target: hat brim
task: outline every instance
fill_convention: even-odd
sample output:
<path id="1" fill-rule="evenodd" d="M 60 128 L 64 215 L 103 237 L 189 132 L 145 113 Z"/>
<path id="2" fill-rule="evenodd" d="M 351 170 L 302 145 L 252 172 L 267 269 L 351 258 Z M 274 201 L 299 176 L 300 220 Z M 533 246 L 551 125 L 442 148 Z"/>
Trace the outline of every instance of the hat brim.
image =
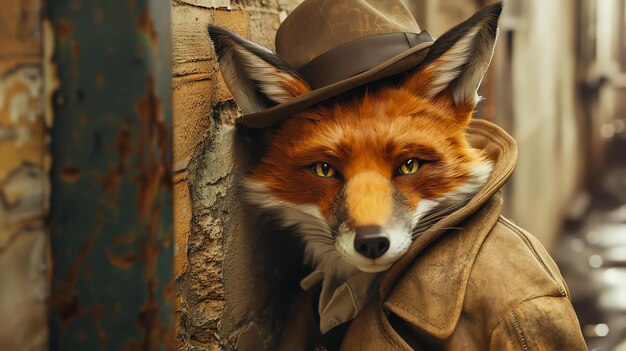
<path id="1" fill-rule="evenodd" d="M 401 53 L 370 69 L 358 74 L 340 81 L 312 91 L 262 111 L 242 116 L 238 122 L 247 127 L 259 129 L 271 126 L 300 111 L 350 90 L 378 80 L 402 73 L 419 66 L 424 60 L 428 52 L 428 48 L 433 45 L 433 42 L 425 42 Z"/>

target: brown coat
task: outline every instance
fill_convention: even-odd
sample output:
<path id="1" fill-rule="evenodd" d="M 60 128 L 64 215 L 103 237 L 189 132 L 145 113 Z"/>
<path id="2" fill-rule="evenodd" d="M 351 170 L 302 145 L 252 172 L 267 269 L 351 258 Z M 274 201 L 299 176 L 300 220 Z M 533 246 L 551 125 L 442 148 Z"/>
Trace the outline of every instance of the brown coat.
<path id="1" fill-rule="evenodd" d="M 586 349 L 577 318 L 570 302 L 568 289 L 556 265 L 541 244 L 531 235 L 500 215 L 504 198 L 500 188 L 510 176 L 515 166 L 516 150 L 514 141 L 498 127 L 483 121 L 473 121 L 469 131 L 471 142 L 476 147 L 484 149 L 494 162 L 494 170 L 486 186 L 463 208 L 443 219 L 415 241 L 405 256 L 392 267 L 383 280 L 378 295 L 371 300 L 352 322 L 342 343 L 341 350 L 563 350 L 573 351 Z"/>

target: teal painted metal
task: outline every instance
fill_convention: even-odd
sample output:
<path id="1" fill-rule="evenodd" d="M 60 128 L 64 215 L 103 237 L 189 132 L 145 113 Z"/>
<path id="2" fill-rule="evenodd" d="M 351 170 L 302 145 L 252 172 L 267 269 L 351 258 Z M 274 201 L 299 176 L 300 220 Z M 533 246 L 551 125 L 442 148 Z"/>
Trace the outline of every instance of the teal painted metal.
<path id="1" fill-rule="evenodd" d="M 51 213 L 51 245 L 53 260 L 52 293 L 50 304 L 50 349 L 58 350 L 174 350 L 173 229 L 171 183 L 171 38 L 169 1 L 151 0 L 107 1 L 48 0 L 47 10 L 53 28 L 56 45 L 53 60 L 57 67 L 60 87 L 54 96 L 54 119 L 51 149 L 53 154 Z"/>

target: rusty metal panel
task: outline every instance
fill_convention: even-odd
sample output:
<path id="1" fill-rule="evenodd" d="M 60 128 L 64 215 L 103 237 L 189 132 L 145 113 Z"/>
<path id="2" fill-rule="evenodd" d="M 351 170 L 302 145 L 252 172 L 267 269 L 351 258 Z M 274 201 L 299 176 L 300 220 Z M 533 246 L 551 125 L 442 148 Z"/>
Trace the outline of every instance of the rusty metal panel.
<path id="1" fill-rule="evenodd" d="M 171 68 L 170 5 L 168 1 L 150 0 L 109 1 L 49 0 L 48 12 L 54 33 L 55 47 L 53 61 L 57 66 L 59 87 L 54 96 L 54 123 L 51 132 L 53 163 L 51 174 L 51 243 L 53 258 L 52 296 L 50 306 L 50 349 L 56 350 L 174 350 L 172 201 L 171 190 Z"/>

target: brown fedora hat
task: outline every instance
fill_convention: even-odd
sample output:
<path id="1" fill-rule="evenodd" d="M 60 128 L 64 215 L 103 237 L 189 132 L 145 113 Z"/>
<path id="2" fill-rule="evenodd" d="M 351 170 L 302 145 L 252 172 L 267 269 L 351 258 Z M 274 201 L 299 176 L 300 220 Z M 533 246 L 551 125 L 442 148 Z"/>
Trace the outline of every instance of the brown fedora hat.
<path id="1" fill-rule="evenodd" d="M 426 31 L 422 30 L 404 3 L 399 0 L 305 0 L 288 15 L 276 32 L 276 54 L 219 27 L 209 26 L 209 33 L 215 48 L 226 84 L 244 113 L 239 123 L 252 128 L 262 128 L 270 126 L 299 111 L 360 86 L 416 68 L 434 58 L 430 49 L 435 41 Z M 307 92 L 296 96 L 272 95 L 277 89 L 272 81 L 258 82 L 270 76 L 269 72 L 282 74 L 305 82 L 309 88 Z M 501 12 L 501 4 L 497 3 L 482 10 L 462 24 L 468 28 L 487 13 Z M 463 29 L 457 26 L 439 39 L 454 41 Z"/>

